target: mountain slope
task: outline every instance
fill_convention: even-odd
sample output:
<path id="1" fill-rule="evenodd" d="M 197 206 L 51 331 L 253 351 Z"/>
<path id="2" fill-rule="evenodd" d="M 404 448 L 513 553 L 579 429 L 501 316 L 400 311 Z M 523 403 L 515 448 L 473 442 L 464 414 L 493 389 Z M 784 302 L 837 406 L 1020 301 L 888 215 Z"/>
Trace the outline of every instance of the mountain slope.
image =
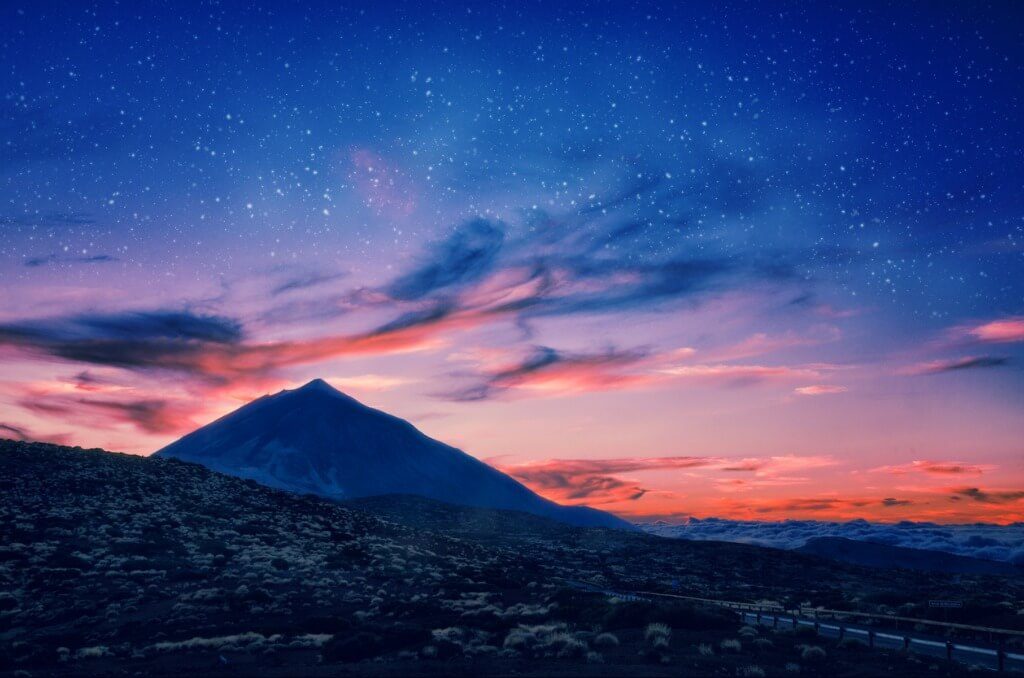
<path id="1" fill-rule="evenodd" d="M 812 539 L 796 550 L 802 553 L 862 566 L 884 568 L 897 568 L 926 571 L 964 574 L 1022 575 L 1024 571 L 1012 564 L 956 555 L 939 551 L 901 547 L 840 537 L 820 537 Z"/>
<path id="2" fill-rule="evenodd" d="M 544 499 L 516 481 L 462 451 L 430 438 L 406 421 L 364 405 L 317 379 L 300 388 L 263 397 L 157 451 L 157 456 L 198 463 L 216 471 L 251 479 L 272 487 L 339 500 L 387 494 L 411 494 L 464 505 L 516 510 L 547 517 L 572 525 L 636 529 L 628 523 L 609 514 L 585 507 L 565 507 Z"/>

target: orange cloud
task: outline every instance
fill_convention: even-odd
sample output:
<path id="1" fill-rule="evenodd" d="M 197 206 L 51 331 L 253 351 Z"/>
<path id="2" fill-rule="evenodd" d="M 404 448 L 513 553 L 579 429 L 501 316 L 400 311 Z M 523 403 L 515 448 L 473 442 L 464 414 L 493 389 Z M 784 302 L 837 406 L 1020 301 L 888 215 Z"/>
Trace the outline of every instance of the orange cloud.
<path id="1" fill-rule="evenodd" d="M 979 475 L 995 468 L 994 466 L 955 461 L 938 461 L 916 460 L 906 464 L 883 466 L 871 469 L 870 472 L 879 472 L 900 475 L 911 473 L 922 473 L 940 475 Z"/>
<path id="2" fill-rule="evenodd" d="M 697 468 L 715 463 L 715 458 L 679 456 L 655 458 L 584 459 L 556 459 L 502 467 L 501 470 L 516 478 L 540 494 L 560 503 L 579 504 L 606 504 L 637 500 L 644 496 L 649 490 L 630 480 L 621 479 L 610 474 L 656 470 Z"/>
<path id="3" fill-rule="evenodd" d="M 622 473 L 676 470 L 696 470 L 752 473 L 753 479 L 715 481 L 736 489 L 740 487 L 793 485 L 806 482 L 807 478 L 792 476 L 793 472 L 835 465 L 831 457 L 786 455 L 760 458 L 731 459 L 719 457 L 689 456 L 594 459 L 557 459 L 502 466 L 501 470 L 518 479 L 535 491 L 553 500 L 565 503 L 610 504 L 639 500 L 651 491 L 637 481 L 618 477 Z"/>

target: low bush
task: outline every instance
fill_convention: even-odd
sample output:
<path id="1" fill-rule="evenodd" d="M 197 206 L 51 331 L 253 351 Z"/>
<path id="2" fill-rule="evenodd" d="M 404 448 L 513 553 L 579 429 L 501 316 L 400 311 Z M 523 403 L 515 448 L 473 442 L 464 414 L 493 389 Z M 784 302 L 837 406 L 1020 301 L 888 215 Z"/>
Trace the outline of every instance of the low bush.
<path id="1" fill-rule="evenodd" d="M 375 634 L 364 632 L 359 632 L 351 635 L 338 635 L 323 646 L 322 655 L 325 661 L 334 662 L 356 662 L 379 656 L 383 651 L 383 643 L 381 638 Z"/>
<path id="2" fill-rule="evenodd" d="M 738 639 L 727 639 L 722 641 L 719 646 L 722 651 L 725 652 L 739 653 L 743 647 Z"/>

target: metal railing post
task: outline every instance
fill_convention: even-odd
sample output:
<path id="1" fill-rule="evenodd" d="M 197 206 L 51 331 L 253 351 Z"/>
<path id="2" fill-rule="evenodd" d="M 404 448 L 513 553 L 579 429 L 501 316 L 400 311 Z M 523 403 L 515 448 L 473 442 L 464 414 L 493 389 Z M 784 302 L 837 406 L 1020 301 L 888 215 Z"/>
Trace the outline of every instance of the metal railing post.
<path id="1" fill-rule="evenodd" d="M 946 656 L 947 660 L 952 661 L 952 657 L 954 646 L 952 640 L 946 640 Z"/>
<path id="2" fill-rule="evenodd" d="M 869 648 L 874 648 L 875 638 L 875 631 L 868 629 L 868 644 Z"/>

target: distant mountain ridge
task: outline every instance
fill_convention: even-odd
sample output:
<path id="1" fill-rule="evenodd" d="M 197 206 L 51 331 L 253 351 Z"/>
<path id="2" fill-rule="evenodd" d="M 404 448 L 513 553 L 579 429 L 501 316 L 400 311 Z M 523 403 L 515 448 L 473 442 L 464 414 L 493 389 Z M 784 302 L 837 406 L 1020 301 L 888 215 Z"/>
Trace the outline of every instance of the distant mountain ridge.
<path id="1" fill-rule="evenodd" d="M 389 494 L 410 494 L 461 505 L 522 511 L 578 526 L 636 530 L 633 525 L 608 513 L 587 507 L 562 506 L 537 495 L 519 482 L 458 449 L 428 437 L 406 421 L 362 404 L 317 378 L 302 387 L 262 397 L 159 450 L 156 455 L 200 464 L 218 472 L 251 479 L 274 488 L 344 500 Z"/>
<path id="2" fill-rule="evenodd" d="M 884 568 L 895 568 L 961 574 L 1024 575 L 1024 569 L 1008 563 L 952 554 L 940 551 L 902 547 L 838 537 L 819 537 L 808 540 L 806 544 L 795 550 L 801 553 L 862 566 Z"/>

